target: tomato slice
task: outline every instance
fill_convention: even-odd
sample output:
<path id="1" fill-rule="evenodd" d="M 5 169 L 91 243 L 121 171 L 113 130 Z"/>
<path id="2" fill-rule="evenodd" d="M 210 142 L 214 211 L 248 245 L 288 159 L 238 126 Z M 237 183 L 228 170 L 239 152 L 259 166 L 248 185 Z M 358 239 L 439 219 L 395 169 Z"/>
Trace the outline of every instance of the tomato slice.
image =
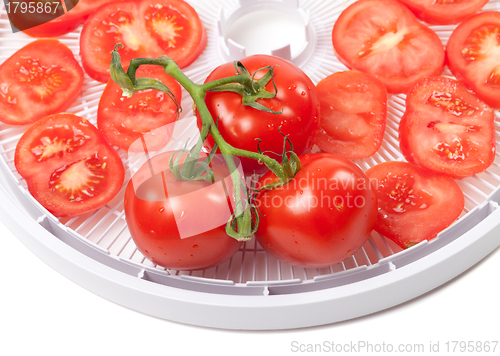
<path id="1" fill-rule="evenodd" d="M 481 10 L 488 1 L 489 0 L 399 0 L 403 3 L 419 18 L 430 24 L 442 25 L 453 24 L 457 24 L 465 19 Z"/>
<path id="2" fill-rule="evenodd" d="M 36 200 L 54 215 L 59 217 L 80 215 L 92 211 L 101 207 L 111 200 L 121 189 L 124 179 L 124 169 L 119 156 L 103 139 L 96 128 L 89 121 L 72 114 L 62 113 L 49 116 L 38 121 L 30 127 L 20 139 L 16 148 L 15 157 L 15 165 L 18 172 L 26 181 L 30 192 Z"/>
<path id="3" fill-rule="evenodd" d="M 146 90 L 135 93 L 131 98 L 123 97 L 121 88 L 110 79 L 101 97 L 98 109 L 97 124 L 99 130 L 107 142 L 125 150 L 129 150 L 131 144 L 153 130 L 161 128 L 152 135 L 147 135 L 148 150 L 154 150 L 161 148 L 169 141 L 169 131 L 167 125 L 176 121 L 178 117 L 178 109 L 176 103 L 165 93 L 153 90 Z M 162 81 L 170 90 L 180 104 L 182 93 L 180 85 L 159 66 L 141 66 L 136 73 L 136 77 L 148 77 Z M 164 128 L 165 132 L 160 131 Z"/>
<path id="4" fill-rule="evenodd" d="M 76 29 L 80 25 L 84 23 L 87 17 L 101 6 L 116 0 L 79 0 L 77 4 L 68 12 L 53 20 L 38 26 L 36 26 L 22 31 L 31 37 L 55 37 L 63 35 Z"/>
<path id="5" fill-rule="evenodd" d="M 440 77 L 422 79 L 409 91 L 406 101 L 406 112 L 400 123 L 400 143 L 401 151 L 408 160 L 430 170 L 447 174 L 454 177 L 462 177 L 469 176 L 482 172 L 493 163 L 495 156 L 495 141 L 494 114 L 492 109 L 482 101 L 462 83 L 452 79 Z"/>
<path id="6" fill-rule="evenodd" d="M 332 34 L 333 45 L 339 59 L 349 67 L 371 74 L 380 80 L 390 93 L 405 93 L 413 83 L 424 77 L 441 74 L 444 64 L 445 55 L 442 43 L 437 35 L 432 30 L 420 23 L 412 13 L 402 4 L 393 0 L 359 0 L 344 10 L 336 22 Z"/>
<path id="7" fill-rule="evenodd" d="M 382 144 L 385 130 L 387 114 L 387 91 L 381 82 L 370 75 L 357 71 L 347 71 L 333 74 L 320 81 L 317 85 L 318 94 L 320 102 L 320 128 L 315 137 L 315 143 L 324 151 L 342 156 L 349 159 L 357 159 L 369 157 L 375 153 Z"/>
<path id="8" fill-rule="evenodd" d="M 457 183 L 450 177 L 429 171 L 407 162 L 384 162 L 369 169 L 366 173 L 377 192 L 378 208 L 377 219 L 374 230 L 390 239 L 403 248 L 408 248 L 424 240 L 430 240 L 456 220 L 460 216 L 465 204 L 463 193 Z"/>
<path id="9" fill-rule="evenodd" d="M 69 48 L 57 40 L 49 39 L 33 41 L 15 53 L 0 66 L 0 121 L 13 125 L 24 125 L 32 123 L 48 115 L 66 110 L 77 98 L 81 92 L 84 78 L 83 71 Z"/>
<path id="10" fill-rule="evenodd" d="M 474 90 L 478 96 L 491 106 L 500 110 L 500 12 L 483 12 L 468 19 L 458 26 L 452 34 L 447 45 L 447 55 L 450 69 L 455 76 L 460 80 L 462 80 Z"/>
<path id="11" fill-rule="evenodd" d="M 110 54 L 116 44 L 121 42 L 125 47 L 121 52 L 122 65 L 127 68 L 131 59 L 141 57 L 156 57 L 167 55 L 174 60 L 182 68 L 192 63 L 203 51 L 206 45 L 206 32 L 196 11 L 188 4 L 181 0 L 143 0 L 137 1 L 115 2 L 104 6 L 90 16 L 83 28 L 80 40 L 81 53 L 83 66 L 88 75 L 94 79 L 106 83 L 110 78 L 109 70 L 110 64 Z"/>

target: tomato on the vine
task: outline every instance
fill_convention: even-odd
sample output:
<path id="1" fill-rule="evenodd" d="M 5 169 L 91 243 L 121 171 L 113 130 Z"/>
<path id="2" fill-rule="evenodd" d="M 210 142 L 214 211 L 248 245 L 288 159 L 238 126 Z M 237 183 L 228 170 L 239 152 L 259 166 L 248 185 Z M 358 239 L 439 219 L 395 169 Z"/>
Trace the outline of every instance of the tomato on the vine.
<path id="1" fill-rule="evenodd" d="M 366 173 L 377 192 L 378 206 L 377 222 L 374 229 L 381 234 L 392 240 L 403 248 L 408 248 L 424 240 L 428 240 L 434 237 L 458 218 L 464 207 L 464 196 L 459 186 L 451 177 L 426 170 L 410 163 L 404 162 L 384 162 L 369 169 Z"/>
<path id="2" fill-rule="evenodd" d="M 80 215 L 97 209 L 103 206 L 116 196 L 122 187 L 124 179 L 124 169 L 120 158 L 114 149 L 107 144 L 94 126 L 87 120 L 72 114 L 64 113 L 49 116 L 38 121 L 27 130 L 18 142 L 15 153 L 15 165 L 18 172 L 26 181 L 30 192 L 34 198 L 50 212 L 54 215 L 59 217 Z"/>
<path id="3" fill-rule="evenodd" d="M 225 228 L 233 206 L 229 195 L 232 190 L 227 166 L 217 158 L 212 159 L 211 167 L 214 173 L 214 182 L 177 180 L 169 168 L 169 162 L 173 152 L 166 152 L 153 157 L 140 168 L 130 181 L 125 191 L 125 215 L 129 230 L 136 245 L 143 255 L 154 263 L 169 269 L 184 270 L 198 270 L 213 267 L 231 258 L 239 249 L 242 243 L 227 235 Z"/>
<path id="4" fill-rule="evenodd" d="M 203 52 L 207 42 L 206 31 L 195 9 L 183 0 L 141 0 L 139 1 L 116 1 L 101 7 L 89 17 L 84 26 L 80 39 L 80 47 L 83 67 L 90 77 L 101 82 L 107 82 L 110 78 L 109 70 L 110 64 L 110 53 L 117 43 L 125 45 L 121 52 L 121 58 L 124 68 L 128 67 L 131 59 L 142 57 L 151 57 L 155 58 L 166 55 L 173 59 L 181 68 L 188 66 Z"/>
<path id="5" fill-rule="evenodd" d="M 252 75 L 256 72 L 255 80 L 260 79 L 267 71 L 259 69 L 269 66 L 274 67 L 274 73 L 273 77 L 276 88 L 277 96 L 271 99 L 258 99 L 258 103 L 273 111 L 283 113 L 277 114 L 262 111 L 242 104 L 242 95 L 232 92 L 207 92 L 205 99 L 208 108 L 221 134 L 227 143 L 237 148 L 257 152 L 257 139 L 261 140 L 260 149 L 267 152 L 271 151 L 280 155 L 283 151 L 283 137 L 279 130 L 291 140 L 294 146 L 294 151 L 298 154 L 306 153 L 311 149 L 315 132 L 319 126 L 319 102 L 315 85 L 303 71 L 292 63 L 277 57 L 266 55 L 255 55 L 244 58 L 240 61 Z M 233 62 L 218 66 L 207 78 L 205 82 L 216 80 L 236 74 Z M 249 173 L 266 171 L 266 167 L 253 159 L 242 157 L 241 160 L 244 170 Z M 264 89 L 274 94 L 275 89 L 271 80 Z M 210 136 L 207 140 L 208 146 L 213 146 L 214 140 Z M 201 127 L 201 121 L 198 113 L 198 126 Z"/>
<path id="6" fill-rule="evenodd" d="M 169 125 L 178 119 L 178 110 L 177 103 L 165 93 L 150 89 L 137 92 L 130 98 L 124 97 L 120 86 L 111 80 L 103 91 L 98 107 L 97 126 L 107 142 L 125 150 L 136 151 L 135 146 L 130 147 L 134 142 L 154 130 L 154 135 L 146 135 L 148 150 L 158 150 L 166 144 L 170 137 Z M 169 88 L 176 101 L 180 104 L 182 93 L 180 85 L 159 66 L 141 66 L 136 73 L 136 78 L 145 77 L 159 80 Z M 142 142 L 139 146 L 140 151 L 144 150 Z"/>
<path id="7" fill-rule="evenodd" d="M 308 268 L 322 268 L 341 262 L 358 251 L 368 239 L 374 226 L 377 213 L 377 202 L 375 193 L 363 171 L 349 160 L 332 154 L 322 153 L 300 156 L 302 168 L 293 179 L 280 188 L 260 191 L 255 198 L 261 213 L 259 228 L 255 234 L 258 242 L 267 252 L 283 262 Z M 257 189 L 276 180 L 274 173 L 268 172 L 258 182 Z"/>
<path id="8" fill-rule="evenodd" d="M 57 113 L 66 110 L 78 97 L 81 92 L 84 79 L 84 72 L 76 60 L 72 52 L 66 45 L 55 39 L 41 39 L 30 43 L 19 50 L 0 65 L 0 121 L 12 125 L 24 125 L 32 123 L 48 115 Z"/>

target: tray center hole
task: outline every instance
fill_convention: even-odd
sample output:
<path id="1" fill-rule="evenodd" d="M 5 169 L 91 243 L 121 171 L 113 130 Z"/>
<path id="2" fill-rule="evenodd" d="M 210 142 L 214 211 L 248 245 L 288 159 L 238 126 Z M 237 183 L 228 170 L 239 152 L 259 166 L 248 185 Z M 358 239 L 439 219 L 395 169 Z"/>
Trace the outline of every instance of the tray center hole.
<path id="1" fill-rule="evenodd" d="M 246 56 L 257 54 L 272 54 L 272 51 L 290 44 L 292 58 L 296 56 L 303 48 L 306 42 L 306 31 L 305 26 L 296 16 L 282 11 L 274 10 L 260 10 L 246 14 L 234 22 L 230 27 L 226 35 L 226 40 L 231 39 L 246 49 Z"/>

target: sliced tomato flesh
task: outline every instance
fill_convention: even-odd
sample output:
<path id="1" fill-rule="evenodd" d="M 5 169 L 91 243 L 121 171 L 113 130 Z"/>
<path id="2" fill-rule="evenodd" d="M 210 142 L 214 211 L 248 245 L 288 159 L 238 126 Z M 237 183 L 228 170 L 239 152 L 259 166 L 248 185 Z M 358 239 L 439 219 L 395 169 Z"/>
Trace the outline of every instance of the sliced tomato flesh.
<path id="1" fill-rule="evenodd" d="M 457 27 L 450 37 L 447 47 L 447 54 L 450 68 L 452 72 L 458 79 L 462 80 L 474 90 L 486 103 L 495 108 L 500 108 L 500 13 L 496 12 L 484 12 L 469 18 Z"/>
<path id="2" fill-rule="evenodd" d="M 206 33 L 202 23 L 196 11 L 188 4 L 181 0 L 145 0 L 141 1 L 133 1 L 115 2 L 102 7 L 96 12 L 90 16 L 83 29 L 80 42 L 82 61 L 85 70 L 92 78 L 106 83 L 110 78 L 109 71 L 109 54 L 116 44 L 120 43 L 125 46 L 120 52 L 123 67 L 128 67 L 130 60 L 140 57 L 158 57 L 162 55 L 167 55 L 174 60 L 182 68 L 192 63 L 202 52 L 206 45 Z"/>
<path id="3" fill-rule="evenodd" d="M 136 73 L 136 77 L 146 77 L 159 80 L 170 89 L 173 99 L 165 93 L 154 90 L 146 90 L 137 92 L 130 98 L 123 97 L 121 87 L 112 81 L 108 82 L 99 102 L 97 124 L 100 131 L 107 142 L 125 150 L 134 150 L 136 146 L 143 150 L 142 144 L 131 146 L 134 142 L 146 136 L 148 150 L 158 150 L 168 142 L 172 129 L 170 124 L 177 120 L 182 94 L 180 85 L 159 66 L 141 66 Z M 151 132 L 155 133 L 147 135 Z"/>
<path id="4" fill-rule="evenodd" d="M 84 78 L 82 69 L 69 48 L 57 40 L 49 39 L 43 39 L 32 42 L 19 50 L 4 62 L 0 67 L 0 121 L 13 125 L 24 125 L 32 123 L 48 115 L 65 110 L 76 100 L 81 91 Z"/>
<path id="5" fill-rule="evenodd" d="M 347 71 L 333 74 L 322 80 L 316 85 L 320 101 L 320 127 L 315 136 L 315 143 L 323 150 L 327 152 L 337 154 L 346 158 L 355 159 L 365 158 L 374 154 L 382 144 L 386 124 L 387 110 L 387 91 L 381 82 L 370 75 L 357 71 Z"/>
<path id="6" fill-rule="evenodd" d="M 370 168 L 366 173 L 377 192 L 378 208 L 377 220 L 374 229 L 403 248 L 408 248 L 424 240 L 429 240 L 433 238 L 441 231 L 454 222 L 460 215 L 464 207 L 464 196 L 458 184 L 450 177 L 429 171 L 407 162 L 386 162 Z"/>
<path id="7" fill-rule="evenodd" d="M 482 172 L 493 163 L 495 156 L 495 141 L 494 118 L 493 110 L 481 100 L 462 83 L 449 78 L 435 77 L 425 79 L 416 84 L 408 93 L 406 113 L 400 123 L 400 141 L 402 153 L 409 161 L 431 170 L 447 174 L 456 177 L 470 176 Z"/>
<path id="8" fill-rule="evenodd" d="M 444 25 L 460 23 L 463 20 L 481 10 L 488 1 L 489 0 L 399 0 L 403 3 L 408 6 L 413 13 L 419 18 L 430 24 Z"/>
<path id="9" fill-rule="evenodd" d="M 97 196 L 102 193 L 105 186 L 102 181 L 109 178 L 108 176 L 107 163 L 100 158 L 97 153 L 87 158 L 61 167 L 54 171 L 49 181 L 49 189 L 62 195 L 71 202 L 76 201 L 82 201 Z"/>
<path id="10" fill-rule="evenodd" d="M 426 209 L 433 203 L 433 196 L 424 190 L 416 191 L 413 189 L 417 179 L 409 173 L 404 173 L 402 174 L 389 174 L 382 180 L 378 182 L 379 186 L 378 193 L 382 198 L 380 203 L 379 208 L 385 211 L 389 211 L 398 214 L 402 214 L 406 212 L 419 211 Z"/>
<path id="11" fill-rule="evenodd" d="M 359 0 L 344 10 L 336 22 L 332 34 L 332 38 L 335 51 L 340 60 L 350 68 L 356 69 L 371 74 L 382 82 L 390 93 L 397 93 L 406 92 L 410 86 L 420 79 L 427 76 L 438 75 L 443 71 L 445 53 L 439 37 L 430 29 L 420 23 L 412 13 L 403 5 L 397 1 L 367 0 Z"/>
<path id="12" fill-rule="evenodd" d="M 79 215 L 92 211 L 104 205 L 116 196 L 123 184 L 124 176 L 124 170 L 120 157 L 103 139 L 96 128 L 88 121 L 72 114 L 64 114 L 52 115 L 38 121 L 27 130 L 20 140 L 16 148 L 15 163 L 18 172 L 26 181 L 30 192 L 36 200 L 50 212 L 59 217 Z"/>

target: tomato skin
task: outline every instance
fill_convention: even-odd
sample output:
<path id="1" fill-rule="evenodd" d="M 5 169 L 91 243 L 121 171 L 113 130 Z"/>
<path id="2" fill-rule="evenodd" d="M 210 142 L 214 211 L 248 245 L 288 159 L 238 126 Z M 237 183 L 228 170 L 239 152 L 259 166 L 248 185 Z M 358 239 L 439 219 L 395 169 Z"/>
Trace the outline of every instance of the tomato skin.
<path id="1" fill-rule="evenodd" d="M 57 37 L 68 33 L 76 29 L 80 25 L 84 23 L 87 17 L 101 6 L 117 0 L 79 0 L 77 5 L 67 13 L 53 20 L 38 26 L 23 30 L 23 32 L 32 37 Z"/>
<path id="2" fill-rule="evenodd" d="M 206 47 L 207 38 L 205 29 L 196 11 L 187 3 L 181 0 L 143 0 L 139 1 L 117 1 L 101 7 L 87 19 L 84 25 L 80 39 L 80 46 L 83 68 L 90 77 L 101 82 L 108 82 L 110 78 L 109 70 L 110 54 L 117 43 L 125 45 L 121 52 L 121 60 L 124 68 L 128 67 L 131 59 L 138 58 L 156 58 L 163 55 L 167 55 L 175 61 L 181 69 L 186 67 L 196 60 Z M 172 29 L 177 32 L 172 34 Z"/>
<path id="3" fill-rule="evenodd" d="M 96 128 L 88 120 L 66 112 L 49 116 L 38 121 L 29 128 L 20 139 L 16 147 L 15 158 L 15 165 L 18 172 L 26 181 L 30 192 L 36 200 L 55 216 L 60 217 L 81 215 L 95 210 L 103 206 L 116 196 L 122 187 L 124 179 L 124 169 L 120 157 L 103 139 Z"/>
<path id="4" fill-rule="evenodd" d="M 260 245 L 269 253 L 282 262 L 308 268 L 322 268 L 341 262 L 352 255 L 363 246 L 369 237 L 374 226 L 377 213 L 377 203 L 375 193 L 362 170 L 353 163 L 344 158 L 328 153 L 300 156 L 302 168 L 293 180 L 281 188 L 261 192 L 256 196 L 261 215 L 259 227 L 255 235 Z M 272 172 L 268 172 L 259 180 L 257 187 L 268 183 L 276 178 Z"/>
<path id="5" fill-rule="evenodd" d="M 137 152 L 135 145 L 131 147 L 133 143 L 146 135 L 147 146 L 149 151 L 158 150 L 168 142 L 171 132 L 169 125 L 178 119 L 177 105 L 164 93 L 152 90 L 141 91 L 134 94 L 131 98 L 127 98 L 122 95 L 122 89 L 111 79 L 106 86 L 100 100 L 98 108 L 97 125 L 101 133 L 107 142 L 122 149 Z M 141 66 L 136 73 L 136 77 L 147 77 L 159 80 L 169 88 L 179 103 L 181 102 L 182 93 L 180 85 L 159 66 Z M 146 134 L 155 130 L 155 136 Z M 143 152 L 143 146 L 141 142 L 139 151 Z"/>
<path id="6" fill-rule="evenodd" d="M 333 74 L 320 81 L 317 86 L 320 103 L 320 128 L 315 137 L 315 143 L 323 150 L 350 159 L 357 159 L 366 158 L 374 154 L 382 144 L 386 125 L 387 111 L 387 91 L 380 81 L 368 74 L 357 71 L 346 71 Z"/>
<path id="7" fill-rule="evenodd" d="M 283 110 L 283 114 L 275 114 L 264 112 L 242 104 L 242 96 L 232 92 L 207 92 L 205 102 L 214 120 L 218 122 L 218 128 L 225 141 L 236 148 L 257 152 L 257 138 L 262 140 L 260 147 L 262 151 L 272 151 L 280 155 L 283 151 L 283 137 L 278 131 L 281 125 L 281 132 L 289 137 L 297 154 L 307 153 L 313 145 L 314 134 L 319 126 L 319 101 L 316 88 L 308 76 L 292 63 L 277 57 L 265 55 L 253 55 L 240 60 L 252 75 L 258 69 L 268 66 L 274 66 L 274 79 L 277 89 L 277 96 L 272 99 L 258 100 L 257 102 L 277 112 Z M 207 77 L 206 82 L 229 76 L 235 75 L 234 63 L 227 63 L 218 67 Z M 265 166 L 250 158 L 241 157 L 242 166 L 246 173 L 261 173 L 267 170 Z M 206 142 L 208 147 L 213 147 L 214 141 L 210 136 Z M 270 92 L 275 92 L 271 81 L 265 89 Z M 262 70 L 255 75 L 257 80 L 266 72 Z M 201 130 L 202 123 L 198 112 L 198 126 Z"/>
<path id="8" fill-rule="evenodd" d="M 489 0 L 466 0 L 454 2 L 440 2 L 433 0 L 398 0 L 403 3 L 420 19 L 430 24 L 441 25 L 457 24 L 481 10 L 488 1 Z"/>
<path id="9" fill-rule="evenodd" d="M 83 71 L 69 48 L 57 40 L 51 39 L 42 39 L 30 43 L 15 53 L 0 65 L 0 121 L 12 125 L 24 125 L 32 123 L 48 115 L 66 110 L 77 99 L 81 92 L 84 79 Z"/>
<path id="10" fill-rule="evenodd" d="M 456 178 L 471 176 L 482 172 L 492 164 L 495 158 L 495 138 L 494 113 L 492 109 L 480 99 L 461 82 L 449 78 L 439 77 L 422 79 L 408 93 L 406 100 L 406 111 L 399 125 L 399 134 L 401 151 L 407 160 L 429 170 L 449 175 Z"/>
<path id="11" fill-rule="evenodd" d="M 429 28 L 419 22 L 410 10 L 402 4 L 393 0 L 361 0 L 354 3 L 342 12 L 335 24 L 332 33 L 332 41 L 337 57 L 349 68 L 365 72 L 372 75 L 381 81 L 386 86 L 388 93 L 404 93 L 419 79 L 429 76 L 440 75 L 444 67 L 445 54 L 443 46 L 437 34 Z"/>
<path id="12" fill-rule="evenodd" d="M 225 231 L 226 219 L 221 225 L 203 232 L 185 235 L 180 233 L 178 226 L 191 224 L 193 228 L 201 226 L 211 226 L 212 221 L 221 219 L 227 211 L 228 204 L 227 197 L 218 190 L 217 184 L 213 185 L 205 182 L 196 182 L 176 181 L 168 167 L 172 152 L 166 152 L 154 157 L 139 169 L 127 186 L 125 194 L 125 216 L 132 238 L 143 255 L 154 263 L 169 269 L 184 270 L 198 270 L 213 267 L 231 258 L 241 247 L 242 243 L 228 236 Z M 228 174 L 222 164 L 214 160 L 212 164 L 216 177 L 216 182 Z M 191 222 L 176 218 L 173 208 L 186 213 L 185 218 Z M 173 202 L 172 196 L 177 196 L 181 198 Z M 156 174 L 151 176 L 150 166 Z M 196 220 L 194 224 L 190 219 Z"/>
<path id="13" fill-rule="evenodd" d="M 500 58 L 494 49 L 500 47 L 500 39 L 496 31 L 500 31 L 500 13 L 496 11 L 490 11 L 475 15 L 467 19 L 458 26 L 451 35 L 446 48 L 447 57 L 450 70 L 454 74 L 456 78 L 464 82 L 473 89 L 476 94 L 489 105 L 496 109 L 500 109 L 500 71 L 498 67 L 498 62 Z"/>
<path id="14" fill-rule="evenodd" d="M 374 228 L 379 233 L 392 240 L 404 249 L 412 246 L 424 240 L 430 240 L 456 220 L 460 215 L 464 207 L 464 195 L 456 182 L 448 176 L 432 172 L 407 162 L 384 162 L 369 169 L 366 173 L 372 183 L 376 182 L 378 205 L 377 221 Z"/>

